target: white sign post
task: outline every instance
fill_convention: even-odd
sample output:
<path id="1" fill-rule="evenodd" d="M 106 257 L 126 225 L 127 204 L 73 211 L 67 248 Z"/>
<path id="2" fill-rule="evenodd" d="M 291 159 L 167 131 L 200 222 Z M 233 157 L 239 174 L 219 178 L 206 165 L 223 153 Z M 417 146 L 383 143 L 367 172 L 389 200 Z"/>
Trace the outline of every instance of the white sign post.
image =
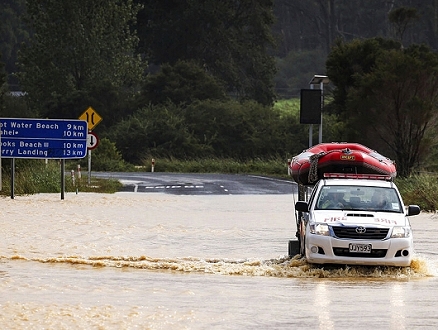
<path id="1" fill-rule="evenodd" d="M 103 119 L 94 109 L 90 106 L 83 112 L 79 118 L 80 119 L 87 121 L 88 127 L 87 143 L 88 155 L 88 179 L 87 181 L 90 186 L 91 183 L 91 150 L 97 147 L 99 141 L 97 136 L 91 130 L 98 125 Z"/>
<path id="2" fill-rule="evenodd" d="M 88 183 L 90 186 L 91 182 L 91 151 L 97 147 L 99 143 L 99 139 L 97 135 L 91 131 L 89 131 L 87 137 L 88 158 Z"/>

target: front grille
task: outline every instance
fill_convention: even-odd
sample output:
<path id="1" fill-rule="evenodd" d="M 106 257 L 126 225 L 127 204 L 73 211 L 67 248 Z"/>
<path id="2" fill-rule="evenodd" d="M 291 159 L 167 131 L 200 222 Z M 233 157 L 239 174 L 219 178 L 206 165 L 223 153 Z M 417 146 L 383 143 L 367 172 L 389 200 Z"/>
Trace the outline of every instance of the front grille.
<path id="1" fill-rule="evenodd" d="M 359 233 L 357 231 L 358 226 L 351 227 L 341 226 L 333 226 L 332 228 L 334 233 L 337 238 L 348 239 L 360 239 L 377 240 L 381 240 L 387 237 L 389 229 L 388 228 L 384 228 L 364 227 L 367 231 Z"/>
<path id="2" fill-rule="evenodd" d="M 385 257 L 387 253 L 387 249 L 373 249 L 372 248 L 371 253 L 351 253 L 348 248 L 333 248 L 333 251 L 334 255 L 338 256 L 349 257 L 370 258 L 383 258 Z"/>

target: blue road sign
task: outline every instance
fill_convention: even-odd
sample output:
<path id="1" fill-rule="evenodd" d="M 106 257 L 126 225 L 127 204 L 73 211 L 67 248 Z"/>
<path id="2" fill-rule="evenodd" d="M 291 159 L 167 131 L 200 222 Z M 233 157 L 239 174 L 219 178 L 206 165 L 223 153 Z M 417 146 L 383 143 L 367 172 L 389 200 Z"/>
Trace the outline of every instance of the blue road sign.
<path id="1" fill-rule="evenodd" d="M 87 152 L 87 122 L 83 120 L 40 119 L 18 118 L 0 118 L 1 143 L 0 146 L 2 157 L 11 158 L 38 158 L 75 159 L 85 157 Z"/>

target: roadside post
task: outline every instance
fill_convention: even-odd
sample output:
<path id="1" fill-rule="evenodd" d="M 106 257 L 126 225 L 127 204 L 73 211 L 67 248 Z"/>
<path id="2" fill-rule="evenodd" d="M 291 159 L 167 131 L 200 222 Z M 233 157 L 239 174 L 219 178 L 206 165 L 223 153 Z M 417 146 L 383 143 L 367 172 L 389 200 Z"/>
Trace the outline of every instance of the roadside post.
<path id="1" fill-rule="evenodd" d="M 88 184 L 91 185 L 91 150 L 95 149 L 98 146 L 99 140 L 96 134 L 91 131 L 104 119 L 90 106 L 82 113 L 79 119 L 86 121 L 88 126 L 87 142 L 88 156 Z"/>

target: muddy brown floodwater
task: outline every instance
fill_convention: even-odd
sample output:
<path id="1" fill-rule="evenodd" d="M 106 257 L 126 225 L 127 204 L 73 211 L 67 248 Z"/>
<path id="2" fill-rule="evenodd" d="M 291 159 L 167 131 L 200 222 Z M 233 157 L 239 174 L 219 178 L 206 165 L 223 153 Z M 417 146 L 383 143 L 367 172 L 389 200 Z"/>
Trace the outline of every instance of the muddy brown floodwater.
<path id="1" fill-rule="evenodd" d="M 287 258 L 287 243 L 295 234 L 293 195 L 264 195 L 180 196 L 164 194 L 117 193 L 113 195 L 80 193 L 67 195 L 62 201 L 57 194 L 42 194 L 0 199 L 0 324 L 2 329 L 274 329 L 434 329 L 438 327 L 437 296 L 438 242 L 438 216 L 425 213 L 412 218 L 416 255 L 410 268 L 374 267 L 314 267 L 297 257 Z"/>

